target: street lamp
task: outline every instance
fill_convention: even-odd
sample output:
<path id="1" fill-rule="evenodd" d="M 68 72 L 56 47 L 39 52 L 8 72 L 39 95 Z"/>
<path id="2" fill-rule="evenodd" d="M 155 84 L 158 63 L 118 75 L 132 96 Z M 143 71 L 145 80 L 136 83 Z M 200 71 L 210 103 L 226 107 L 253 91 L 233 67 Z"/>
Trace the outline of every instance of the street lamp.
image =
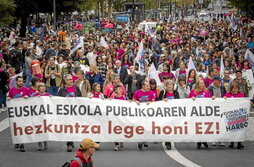
<path id="1" fill-rule="evenodd" d="M 98 4 L 97 2 L 98 8 L 98 21 L 100 21 L 100 8 L 99 10 L 100 5 L 100 1 L 98 0 L 97 0 Z"/>
<path id="2" fill-rule="evenodd" d="M 133 0 L 132 5 L 132 21 L 134 21 L 134 12 L 135 8 L 134 4 L 135 0 Z"/>
<path id="3" fill-rule="evenodd" d="M 54 30 L 56 30 L 56 7 L 55 0 L 53 0 L 53 7 L 54 19 L 53 17 L 54 21 L 53 22 Z"/>

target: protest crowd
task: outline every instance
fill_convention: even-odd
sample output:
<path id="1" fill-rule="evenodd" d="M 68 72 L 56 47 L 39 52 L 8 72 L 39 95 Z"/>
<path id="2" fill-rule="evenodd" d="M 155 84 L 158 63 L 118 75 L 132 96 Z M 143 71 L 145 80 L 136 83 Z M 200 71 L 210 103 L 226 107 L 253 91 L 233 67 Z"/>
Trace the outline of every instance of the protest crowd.
<path id="1" fill-rule="evenodd" d="M 0 29 L 0 109 L 2 113 L 7 110 L 6 101 L 15 98 L 27 98 L 45 96 L 80 97 L 123 100 L 129 100 L 135 103 L 151 103 L 155 101 L 168 101 L 174 99 L 191 98 L 195 101 L 195 98 L 239 98 L 243 97 L 254 98 L 251 89 L 252 84 L 247 78 L 243 77 L 243 73 L 254 68 L 254 27 L 253 20 L 231 14 L 229 14 L 221 18 L 215 18 L 212 23 L 196 21 L 189 21 L 181 20 L 174 22 L 158 20 L 157 25 L 153 27 L 145 26 L 140 30 L 136 24 L 128 22 L 117 22 L 109 18 L 101 19 L 95 30 L 87 33 L 83 32 L 82 25 L 78 24 L 74 27 L 61 24 L 56 32 L 50 25 L 31 25 L 28 29 L 27 38 L 19 38 L 19 29 L 5 28 Z M 42 141 L 38 143 L 38 150 L 47 149 L 47 142 Z M 68 140 L 66 150 L 71 151 L 75 143 Z M 116 142 L 114 148 L 115 152 L 122 147 L 123 143 Z M 16 144 L 15 147 L 25 152 L 25 144 Z M 138 148 L 148 147 L 148 142 L 138 143 Z M 197 143 L 198 150 L 203 145 L 208 149 L 208 143 Z M 166 142 L 166 148 L 171 149 L 171 142 Z M 243 149 L 243 145 L 240 141 L 236 148 Z M 212 143 L 212 145 L 226 145 L 223 143 Z M 230 143 L 229 147 L 234 147 L 234 143 Z"/>

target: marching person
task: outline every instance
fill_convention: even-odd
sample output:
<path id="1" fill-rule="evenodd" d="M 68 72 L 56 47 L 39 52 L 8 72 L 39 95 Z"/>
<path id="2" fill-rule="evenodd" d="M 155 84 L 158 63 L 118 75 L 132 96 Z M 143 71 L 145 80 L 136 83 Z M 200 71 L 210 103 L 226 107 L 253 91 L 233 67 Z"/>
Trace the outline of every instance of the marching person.
<path id="1" fill-rule="evenodd" d="M 70 164 L 70 167 L 94 167 L 93 165 L 93 161 L 91 157 L 92 157 L 96 149 L 99 149 L 99 144 L 95 143 L 92 139 L 88 138 L 85 138 L 85 139 L 81 141 L 80 146 L 76 153 L 76 160 L 72 160 Z"/>
<path id="2" fill-rule="evenodd" d="M 97 98 L 104 99 L 104 96 L 102 92 L 101 94 L 101 87 L 99 83 L 94 83 L 92 87 L 92 89 L 90 93 L 88 94 L 88 98 Z"/>
<path id="3" fill-rule="evenodd" d="M 0 58 L 0 114 L 1 112 L 6 110 L 6 96 L 9 90 L 9 82 L 8 84 L 9 75 L 7 71 L 5 69 L 4 71 L 5 65 L 5 63 L 3 59 L 1 60 Z"/>
<path id="4" fill-rule="evenodd" d="M 139 105 L 141 104 L 139 103 L 146 103 L 147 105 L 150 104 L 150 103 L 155 101 L 155 98 L 152 91 L 150 90 L 150 86 L 148 81 L 144 80 L 145 81 L 142 81 L 141 85 L 142 85 L 141 89 L 138 90 L 134 93 L 133 100 L 135 102 Z M 138 148 L 141 152 L 143 146 L 146 147 L 148 147 L 148 143 L 146 142 L 139 142 L 138 144 Z"/>
<path id="5" fill-rule="evenodd" d="M 82 94 L 78 86 L 74 85 L 73 83 L 73 79 L 71 74 L 68 74 L 64 76 L 64 79 L 65 85 L 59 89 L 58 96 L 65 97 L 82 97 Z M 71 152 L 73 147 L 74 147 L 74 142 L 68 141 L 67 144 L 67 151 L 70 152 Z"/>
<path id="6" fill-rule="evenodd" d="M 30 93 L 28 88 L 24 87 L 24 82 L 23 77 L 19 76 L 17 76 L 16 79 L 16 87 L 12 87 L 9 92 L 9 94 L 7 98 L 8 101 L 15 98 L 22 98 L 22 97 L 26 99 L 30 96 Z M 19 148 L 21 152 L 25 152 L 24 144 L 15 144 L 15 148 Z"/>
<path id="7" fill-rule="evenodd" d="M 233 81 L 229 83 L 229 88 L 230 88 L 232 83 L 234 83 L 234 82 L 238 84 L 239 90 L 241 92 L 244 94 L 244 97 L 248 97 L 249 95 L 248 83 L 247 82 L 242 76 L 242 72 L 241 70 L 237 70 L 236 73 L 236 77 Z"/>
<path id="8" fill-rule="evenodd" d="M 175 99 L 179 99 L 180 98 L 179 93 L 175 90 L 174 89 L 174 82 L 172 80 L 168 80 L 165 84 L 166 86 L 166 90 L 164 90 L 160 91 L 158 100 L 161 101 L 159 100 L 163 100 L 167 102 L 169 100 Z M 171 148 L 171 142 L 165 142 L 166 147 L 169 151 Z"/>
<path id="9" fill-rule="evenodd" d="M 48 96 L 52 96 L 47 92 L 46 91 L 46 85 L 43 83 L 38 83 L 37 88 L 37 93 L 36 91 L 33 95 L 32 93 L 30 97 L 35 97 Z M 47 149 L 48 148 L 47 143 L 46 141 L 42 142 L 38 142 L 38 150 L 41 151 L 42 149 L 43 143 L 44 145 L 44 149 Z"/>
<path id="10" fill-rule="evenodd" d="M 56 96 L 59 88 L 60 87 L 62 82 L 62 78 L 61 69 L 59 65 L 55 64 L 55 59 L 54 57 L 50 57 L 49 60 L 49 65 L 46 66 L 45 70 L 45 74 L 47 90 L 51 95 Z"/>
<path id="11" fill-rule="evenodd" d="M 192 98 L 194 100 L 197 98 L 210 98 L 212 97 L 209 91 L 206 87 L 204 82 L 202 79 L 198 80 L 193 90 L 192 89 L 188 97 L 188 98 Z M 208 148 L 208 146 L 207 142 L 198 142 L 197 145 L 197 149 L 200 149 L 201 148 L 201 144 L 203 144 L 205 148 Z"/>
<path id="12" fill-rule="evenodd" d="M 88 93 L 90 92 L 91 88 L 89 81 L 85 78 L 85 74 L 83 70 L 79 70 L 77 73 L 78 80 L 76 80 L 74 84 L 80 88 L 82 95 L 82 97 L 87 97 Z"/>
<path id="13" fill-rule="evenodd" d="M 240 90 L 239 86 L 237 82 L 233 82 L 230 86 L 229 88 L 229 92 L 226 93 L 224 97 L 225 99 L 230 98 L 244 98 L 244 95 Z M 240 142 L 238 142 L 237 147 L 237 149 L 244 149 L 244 145 Z M 234 148 L 234 142 L 231 142 L 229 146 L 230 148 Z"/>
<path id="14" fill-rule="evenodd" d="M 124 84 L 124 85 L 128 85 L 127 90 L 127 95 L 129 99 L 132 99 L 135 91 L 141 88 L 141 83 L 143 78 L 142 77 L 140 74 L 137 74 L 134 66 L 130 66 L 130 75 L 129 73 L 125 79 Z"/>
<path id="15" fill-rule="evenodd" d="M 117 74 L 112 74 L 111 79 L 112 79 L 112 83 L 109 84 L 105 87 L 104 92 L 104 97 L 106 98 L 110 98 L 114 92 L 114 87 L 118 85 L 120 85 L 122 90 L 122 94 L 125 95 L 126 95 L 125 87 L 123 85 L 120 81 L 120 76 Z"/>
<path id="16" fill-rule="evenodd" d="M 208 90 L 209 90 L 212 97 L 216 98 L 220 98 L 224 97 L 225 93 L 226 95 L 226 90 L 225 86 L 221 84 L 222 79 L 218 76 L 215 76 L 214 78 L 214 82 L 209 86 Z M 223 146 L 224 146 L 226 145 L 222 142 L 218 142 L 218 145 Z M 217 145 L 214 141 L 212 144 L 212 146 L 216 146 Z"/>

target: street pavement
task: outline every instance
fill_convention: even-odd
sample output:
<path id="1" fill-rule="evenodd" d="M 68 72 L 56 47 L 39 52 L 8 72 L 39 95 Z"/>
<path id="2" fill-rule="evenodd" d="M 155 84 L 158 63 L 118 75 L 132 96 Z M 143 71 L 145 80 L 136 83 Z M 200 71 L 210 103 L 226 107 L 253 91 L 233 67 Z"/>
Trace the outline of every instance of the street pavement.
<path id="1" fill-rule="evenodd" d="M 100 150 L 96 151 L 93 158 L 95 167 L 156 167 L 184 167 L 182 166 L 192 167 L 254 167 L 254 142 L 244 142 L 245 148 L 244 150 L 232 149 L 228 148 L 228 142 L 225 147 L 215 146 L 213 148 L 209 142 L 209 149 L 204 149 L 196 150 L 196 143 L 174 143 L 176 147 L 169 151 L 165 151 L 162 143 L 149 143 L 149 147 L 138 152 L 137 143 L 124 143 L 124 147 L 119 151 L 113 151 L 114 143 L 101 143 Z M 22 153 L 15 149 L 11 141 L 10 132 L 9 128 L 2 128 L 2 129 L 6 129 L 1 132 L 1 127 L 3 127 L 3 121 L 7 116 L 6 112 L 0 114 L 0 163 L 0 167 L 59 167 L 67 161 L 72 159 L 76 152 L 66 152 L 66 143 L 62 142 L 48 142 L 48 150 L 37 151 L 37 143 L 26 144 L 25 146 L 26 152 Z M 254 127 L 254 116 L 250 120 L 249 135 L 253 137 Z M 78 148 L 79 143 L 75 143 L 75 149 Z"/>

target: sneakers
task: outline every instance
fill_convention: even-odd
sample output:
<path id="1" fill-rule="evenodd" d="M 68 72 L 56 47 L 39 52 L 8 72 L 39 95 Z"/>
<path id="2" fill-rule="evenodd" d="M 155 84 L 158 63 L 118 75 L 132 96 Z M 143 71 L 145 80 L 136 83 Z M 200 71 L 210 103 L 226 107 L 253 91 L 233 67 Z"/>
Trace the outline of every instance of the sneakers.
<path id="1" fill-rule="evenodd" d="M 41 151 L 42 149 L 42 142 L 38 142 L 38 150 Z"/>
<path id="2" fill-rule="evenodd" d="M 229 146 L 229 148 L 234 148 L 234 142 L 231 142 Z"/>
<path id="3" fill-rule="evenodd" d="M 73 145 L 72 147 L 72 145 L 68 145 L 67 148 L 67 152 L 72 152 Z"/>
<path id="4" fill-rule="evenodd" d="M 213 141 L 212 146 L 216 146 L 218 145 L 214 142 Z"/>
<path id="5" fill-rule="evenodd" d="M 201 147 L 201 142 L 198 142 L 197 145 L 197 149 L 200 149 Z"/>
<path id="6" fill-rule="evenodd" d="M 141 151 L 143 146 L 142 142 L 141 144 L 138 144 L 138 150 Z"/>
<path id="7" fill-rule="evenodd" d="M 0 108 L 0 113 L 7 111 L 6 110 L 2 108 Z"/>
<path id="8" fill-rule="evenodd" d="M 244 144 L 243 146 L 241 142 L 239 142 L 237 146 L 237 149 L 243 150 L 244 148 Z"/>
<path id="9" fill-rule="evenodd" d="M 204 142 L 203 144 L 206 149 L 208 149 L 208 145 L 207 142 Z"/>
<path id="10" fill-rule="evenodd" d="M 197 149 L 200 149 L 202 144 L 203 144 L 206 149 L 208 149 L 208 145 L 207 142 L 202 142 L 204 143 L 198 142 L 197 145 Z"/>
<path id="11" fill-rule="evenodd" d="M 225 143 L 221 142 L 217 143 L 220 145 L 218 146 L 225 147 Z"/>
<path id="12" fill-rule="evenodd" d="M 114 151 L 118 151 L 119 150 L 119 146 L 115 146 L 114 149 Z"/>
<path id="13" fill-rule="evenodd" d="M 20 148 L 20 152 L 25 152 L 24 145 L 22 143 L 19 148 Z"/>
<path id="14" fill-rule="evenodd" d="M 44 148 L 46 151 L 47 147 L 48 149 L 47 142 L 44 142 Z"/>
<path id="15" fill-rule="evenodd" d="M 171 150 L 171 142 L 165 142 L 166 148 L 167 150 Z"/>
<path id="16" fill-rule="evenodd" d="M 15 144 L 15 147 L 16 149 L 20 147 L 19 144 Z"/>

